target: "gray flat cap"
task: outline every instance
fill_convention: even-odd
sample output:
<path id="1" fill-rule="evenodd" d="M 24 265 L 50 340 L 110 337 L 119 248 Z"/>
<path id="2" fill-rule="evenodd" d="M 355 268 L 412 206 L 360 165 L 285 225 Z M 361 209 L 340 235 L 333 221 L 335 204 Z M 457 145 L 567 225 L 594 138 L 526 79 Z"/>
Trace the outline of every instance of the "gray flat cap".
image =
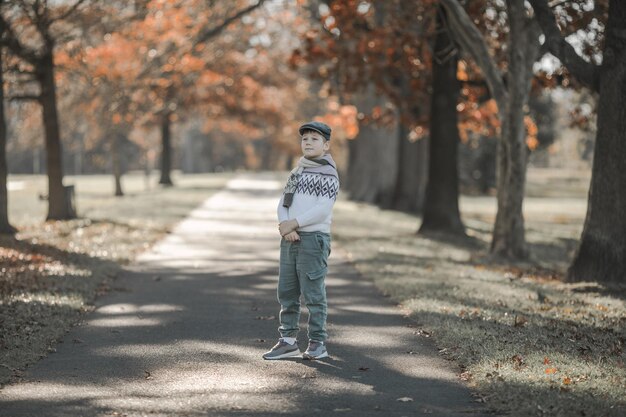
<path id="1" fill-rule="evenodd" d="M 331 131 L 332 131 L 330 127 L 324 123 L 316 121 L 311 121 L 300 126 L 299 132 L 301 136 L 305 130 L 312 130 L 316 131 L 322 135 L 326 140 L 330 140 L 331 136 Z"/>

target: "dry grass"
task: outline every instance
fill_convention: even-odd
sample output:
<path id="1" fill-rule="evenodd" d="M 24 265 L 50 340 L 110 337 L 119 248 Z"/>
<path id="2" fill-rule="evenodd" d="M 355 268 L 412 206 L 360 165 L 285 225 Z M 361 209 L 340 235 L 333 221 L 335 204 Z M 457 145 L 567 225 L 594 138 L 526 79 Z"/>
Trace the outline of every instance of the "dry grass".
<path id="1" fill-rule="evenodd" d="M 77 205 L 81 219 L 64 222 L 43 222 L 48 204 L 38 199 L 38 194 L 45 193 L 45 178 L 38 176 L 10 176 L 10 221 L 21 230 L 14 239 L 0 236 L 0 384 L 19 378 L 24 368 L 54 350 L 54 345 L 70 327 L 78 321 L 82 312 L 90 310 L 94 297 L 109 290 L 111 279 L 120 271 L 120 265 L 129 263 L 141 252 L 163 237 L 174 225 L 213 193 L 223 187 L 232 174 L 207 174 L 199 175 L 173 176 L 177 187 L 145 189 L 143 175 L 129 175 L 123 180 L 127 195 L 122 198 L 113 197 L 112 179 L 108 176 L 68 177 L 66 183 L 75 183 L 77 191 Z"/>
<path id="2" fill-rule="evenodd" d="M 417 323 L 416 337 L 433 337 L 444 357 L 459 364 L 459 376 L 478 392 L 479 399 L 498 412 L 513 416 L 626 416 L 626 301 L 626 288 L 607 287 L 593 283 L 568 284 L 561 281 L 581 230 L 584 214 L 585 196 L 528 199 L 525 207 L 529 240 L 533 254 L 532 262 L 515 265 L 497 265 L 488 261 L 487 250 L 495 207 L 492 198 L 462 198 L 462 210 L 470 239 L 454 240 L 434 237 L 426 238 L 415 235 L 420 220 L 416 217 L 341 200 L 335 207 L 334 237 L 350 254 L 358 269 L 373 280 L 384 293 L 396 300 Z"/>
<path id="3" fill-rule="evenodd" d="M 546 181 L 546 173 L 531 172 L 528 179 L 532 196 L 526 200 L 527 237 L 533 251 L 532 263 L 513 265 L 494 265 L 485 257 L 496 206 L 491 197 L 462 197 L 461 206 L 470 239 L 464 240 L 415 236 L 420 218 L 341 200 L 335 207 L 334 239 L 348 250 L 359 271 L 372 278 L 382 291 L 400 303 L 417 324 L 416 337 L 434 337 L 442 355 L 459 365 L 459 375 L 477 391 L 480 400 L 499 412 L 515 416 L 621 416 L 626 414 L 626 353 L 626 291 L 590 283 L 568 284 L 560 280 L 575 248 L 585 212 L 584 175 L 569 188 Z M 11 195 L 11 219 L 21 230 L 17 241 L 3 238 L 0 245 L 0 383 L 19 377 L 23 368 L 55 348 L 54 344 L 90 305 L 95 295 L 108 290 L 108 278 L 166 233 L 172 225 L 225 183 L 229 176 L 204 175 L 175 178 L 177 188 L 145 191 L 142 176 L 130 176 L 125 184 L 129 195 L 119 200 L 113 197 L 110 177 L 87 177 L 69 180 L 77 185 L 79 212 L 84 218 L 68 222 L 44 222 L 45 202 L 37 200 L 37 193 L 46 191 L 42 177 L 14 177 Z"/>

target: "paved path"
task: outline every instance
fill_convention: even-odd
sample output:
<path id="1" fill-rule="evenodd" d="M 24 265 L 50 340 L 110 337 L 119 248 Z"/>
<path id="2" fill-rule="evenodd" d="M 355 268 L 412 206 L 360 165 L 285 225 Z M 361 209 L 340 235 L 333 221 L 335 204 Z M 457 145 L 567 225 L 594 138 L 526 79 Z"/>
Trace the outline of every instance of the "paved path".
<path id="1" fill-rule="evenodd" d="M 417 337 L 398 309 L 378 294 L 374 287 L 355 272 L 338 246 L 334 245 L 327 282 L 329 301 L 329 359 L 315 362 L 298 360 L 264 361 L 260 355 L 276 341 L 278 304 L 275 295 L 278 254 L 275 208 L 281 185 L 270 176 L 242 175 L 231 181 L 225 190 L 213 196 L 176 227 L 173 233 L 145 254 L 114 283 L 120 289 L 98 299 L 95 311 L 86 316 L 84 325 L 72 329 L 56 352 L 27 370 L 24 382 L 0 390 L 0 416 L 298 416 L 478 416 L 483 412 L 460 381 L 450 363 L 440 358 L 430 340 Z M 301 348 L 305 348 L 305 331 L 301 332 Z M 400 402 L 404 396 L 414 401 Z"/>

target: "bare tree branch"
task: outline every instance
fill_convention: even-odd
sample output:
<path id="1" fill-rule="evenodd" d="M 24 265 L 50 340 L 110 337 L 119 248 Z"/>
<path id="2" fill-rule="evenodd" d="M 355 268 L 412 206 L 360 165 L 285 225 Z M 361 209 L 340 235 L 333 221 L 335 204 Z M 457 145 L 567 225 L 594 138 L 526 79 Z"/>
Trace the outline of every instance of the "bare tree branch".
<path id="1" fill-rule="evenodd" d="M 7 98 L 11 101 L 28 101 L 33 100 L 38 101 L 42 99 L 41 95 L 14 95 L 16 96 L 11 96 Z"/>
<path id="2" fill-rule="evenodd" d="M 234 15 L 227 19 L 218 26 L 202 33 L 193 41 L 193 47 L 190 49 L 193 51 L 195 46 L 210 39 L 218 35 L 230 24 L 259 7 L 267 0 L 259 0 L 256 4 L 248 7 L 238 12 Z M 169 43 L 159 55 L 153 58 L 154 62 L 159 62 L 167 57 L 172 53 L 176 51 L 177 47 L 176 43 Z M 154 67 L 150 65 L 146 65 L 139 75 L 135 78 L 139 80 L 144 78 Z"/>
<path id="3" fill-rule="evenodd" d="M 40 58 L 36 53 L 26 47 L 21 43 L 9 24 L 0 13 L 0 33 L 4 34 L 0 42 L 0 44 L 6 46 L 12 53 L 28 62 L 34 66 L 36 66 Z"/>
<path id="4" fill-rule="evenodd" d="M 232 16 L 225 19 L 222 23 L 217 26 L 206 31 L 198 35 L 194 42 L 194 46 L 204 42 L 218 35 L 229 25 L 240 18 L 258 8 L 267 0 L 259 0 L 256 4 L 243 9 L 236 13 Z"/>
<path id="5" fill-rule="evenodd" d="M 555 17 L 546 0 L 529 0 L 534 10 L 535 16 L 545 36 L 545 43 L 552 54 L 560 60 L 565 67 L 583 84 L 595 91 L 599 91 L 599 66 L 593 64 L 586 61 L 578 54 L 570 43 L 565 40 L 558 27 Z"/>
<path id="6" fill-rule="evenodd" d="M 30 76 L 27 78 L 19 79 L 19 78 L 12 81 L 12 84 L 21 85 L 28 85 L 37 82 L 37 79 L 31 76 Z M 26 74 L 14 74 L 17 75 L 28 75 Z"/>
<path id="7" fill-rule="evenodd" d="M 89 0 L 77 0 L 75 4 L 70 7 L 66 12 L 52 19 L 53 23 L 55 21 L 59 21 L 67 19 L 70 16 L 84 3 Z"/>
<path id="8" fill-rule="evenodd" d="M 444 7 L 447 13 L 447 18 L 448 26 L 455 41 L 468 53 L 469 53 L 480 67 L 490 91 L 497 103 L 500 110 L 504 110 L 508 97 L 508 93 L 502 78 L 502 75 L 493 59 L 489 53 L 488 47 L 482 35 L 460 3 L 456 0 L 441 0 L 441 3 Z"/>
<path id="9" fill-rule="evenodd" d="M 33 25 L 36 25 L 36 12 L 33 14 L 31 14 L 37 6 L 36 4 L 29 7 L 29 5 L 22 1 L 16 1 L 17 5 L 22 10 L 24 14 Z"/>

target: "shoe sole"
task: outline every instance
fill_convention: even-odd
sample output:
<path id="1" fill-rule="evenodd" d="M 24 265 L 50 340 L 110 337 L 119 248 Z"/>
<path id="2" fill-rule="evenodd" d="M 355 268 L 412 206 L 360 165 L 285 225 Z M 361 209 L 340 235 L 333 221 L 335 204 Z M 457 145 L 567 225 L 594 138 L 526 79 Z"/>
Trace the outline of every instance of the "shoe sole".
<path id="1" fill-rule="evenodd" d="M 263 359 L 268 360 L 273 360 L 284 359 L 288 358 L 299 357 L 301 356 L 301 352 L 298 350 L 293 350 L 295 351 L 285 353 L 280 355 L 269 357 L 263 356 Z"/>
<path id="2" fill-rule="evenodd" d="M 317 356 L 307 355 L 309 354 L 303 354 L 303 356 L 302 356 L 304 360 L 314 360 L 321 359 L 329 357 L 328 352 L 325 352 Z"/>

